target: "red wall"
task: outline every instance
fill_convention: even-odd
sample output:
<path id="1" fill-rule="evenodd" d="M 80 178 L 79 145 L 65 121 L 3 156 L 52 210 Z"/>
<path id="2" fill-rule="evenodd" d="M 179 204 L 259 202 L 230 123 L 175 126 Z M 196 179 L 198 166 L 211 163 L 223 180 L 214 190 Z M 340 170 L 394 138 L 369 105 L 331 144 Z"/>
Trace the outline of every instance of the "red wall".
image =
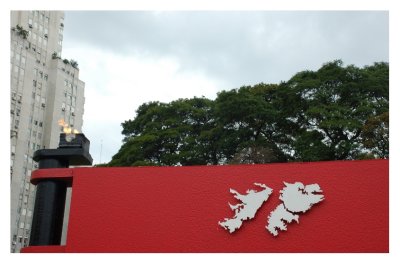
<path id="1" fill-rule="evenodd" d="M 32 177 L 33 182 L 43 177 L 72 175 L 73 183 L 72 199 L 66 246 L 60 247 L 59 252 L 389 252 L 389 160 L 372 160 L 370 161 L 345 161 L 256 165 L 215 166 L 116 168 L 85 168 L 37 170 Z M 305 184 L 319 183 L 326 199 L 313 207 L 299 218 L 299 223 L 289 223 L 287 231 L 281 231 L 277 237 L 273 237 L 265 228 L 268 214 L 280 203 L 279 192 L 283 187 L 283 181 L 290 183 L 299 181 Z M 244 222 L 241 228 L 232 234 L 218 225 L 218 221 L 234 216 L 228 205 L 238 203 L 229 192 L 230 187 L 243 194 L 248 189 L 256 189 L 255 182 L 263 183 L 273 189 L 273 193 L 256 214 L 255 218 Z M 46 247 L 27 247 L 22 252 L 46 252 Z M 55 247 L 51 247 L 50 252 L 56 251 Z"/>

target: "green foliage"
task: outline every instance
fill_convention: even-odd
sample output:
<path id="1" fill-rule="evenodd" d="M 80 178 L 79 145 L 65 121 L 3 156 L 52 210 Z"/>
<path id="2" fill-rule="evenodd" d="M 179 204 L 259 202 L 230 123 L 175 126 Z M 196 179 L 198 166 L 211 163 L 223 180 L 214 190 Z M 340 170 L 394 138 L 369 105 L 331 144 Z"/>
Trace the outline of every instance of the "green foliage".
<path id="1" fill-rule="evenodd" d="M 370 154 L 376 155 L 377 157 L 384 158 L 389 158 L 389 112 L 385 112 L 380 115 L 370 117 L 362 128 L 361 136 L 363 145 L 370 150 Z"/>
<path id="2" fill-rule="evenodd" d="M 215 100 L 203 98 L 181 99 L 169 103 L 149 102 L 141 105 L 137 110 L 137 116 L 132 120 L 125 121 L 122 125 L 124 138 L 122 147 L 109 164 L 109 166 L 142 166 L 187 165 L 240 163 L 256 163 L 353 159 L 362 159 L 374 157 L 388 158 L 389 154 L 388 128 L 389 124 L 389 67 L 387 63 L 379 63 L 361 68 L 351 65 L 344 67 L 342 61 L 338 60 L 324 64 L 318 71 L 307 71 L 299 72 L 286 82 L 279 84 L 258 84 L 220 92 Z"/>
<path id="3" fill-rule="evenodd" d="M 72 60 L 69 61 L 72 67 L 76 69 L 78 69 L 78 62 L 74 60 L 70 59 Z"/>
<path id="4" fill-rule="evenodd" d="M 371 66 L 360 69 L 352 65 L 343 68 L 341 60 L 324 64 L 317 72 L 302 72 L 297 74 L 286 83 L 282 84 L 282 93 L 288 95 L 291 105 L 287 114 L 289 119 L 294 120 L 298 128 L 291 135 L 299 141 L 292 146 L 296 159 L 304 159 L 319 160 L 304 154 L 312 150 L 313 156 L 318 155 L 324 160 L 331 160 L 354 159 L 371 146 L 364 145 L 361 135 L 362 130 L 368 119 L 380 113 L 388 111 L 388 65 L 384 63 L 375 64 Z M 307 144 L 309 149 L 306 150 Z"/>
<path id="5" fill-rule="evenodd" d="M 25 30 L 22 26 L 18 25 L 16 25 L 16 27 L 11 29 L 14 31 L 16 31 L 17 35 L 21 36 L 23 39 L 27 39 L 28 35 L 29 35 L 29 31 Z"/>
<path id="6" fill-rule="evenodd" d="M 52 59 L 61 59 L 61 57 L 57 55 L 59 54 L 57 52 L 53 52 L 52 55 Z"/>
<path id="7" fill-rule="evenodd" d="M 101 164 L 96 164 L 92 166 L 94 167 L 109 167 L 109 164 L 107 163 L 99 163 Z"/>
<path id="8" fill-rule="evenodd" d="M 214 145 L 213 142 L 214 138 L 210 130 L 214 127 L 211 115 L 213 101 L 203 98 L 194 98 L 192 99 L 181 99 L 168 104 L 157 102 L 152 102 L 141 105 L 137 111 L 137 117 L 133 120 L 128 120 L 122 124 L 124 139 L 124 144 L 120 151 L 114 157 L 110 164 L 119 166 L 144 165 L 179 165 L 214 164 L 218 163 L 215 157 Z"/>

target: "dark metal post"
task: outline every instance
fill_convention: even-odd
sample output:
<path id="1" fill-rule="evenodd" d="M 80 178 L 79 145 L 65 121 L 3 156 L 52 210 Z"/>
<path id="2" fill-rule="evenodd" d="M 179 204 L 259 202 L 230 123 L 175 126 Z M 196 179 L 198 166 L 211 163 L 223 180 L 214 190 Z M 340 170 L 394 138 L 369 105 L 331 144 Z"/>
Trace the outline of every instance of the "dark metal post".
<path id="1" fill-rule="evenodd" d="M 50 245 L 60 245 L 62 232 L 64 214 L 67 188 L 71 183 L 61 180 L 49 179 L 45 179 L 38 182 L 37 186 L 30 241 L 29 246 Z M 82 134 L 76 134 L 72 136 L 62 133 L 60 137 L 59 149 L 42 149 L 35 152 L 33 158 L 35 161 L 39 162 L 39 169 L 62 168 L 67 168 L 71 165 L 92 165 L 92 159 L 89 153 L 89 140 Z"/>

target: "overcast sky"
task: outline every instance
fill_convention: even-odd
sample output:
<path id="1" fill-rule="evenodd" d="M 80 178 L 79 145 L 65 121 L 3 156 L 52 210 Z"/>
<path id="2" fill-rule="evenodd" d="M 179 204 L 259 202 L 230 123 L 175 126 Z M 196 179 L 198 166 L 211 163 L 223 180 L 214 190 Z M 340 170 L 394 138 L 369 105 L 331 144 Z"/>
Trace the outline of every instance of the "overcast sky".
<path id="1" fill-rule="evenodd" d="M 161 12 L 139 11 L 69 11 L 65 13 L 63 50 L 62 57 L 78 61 L 80 70 L 80 79 L 86 83 L 85 92 L 86 99 L 83 131 L 91 142 L 91 154 L 95 163 L 108 162 L 121 146 L 121 123 L 135 117 L 135 112 L 140 104 L 150 101 L 168 102 L 178 99 L 204 96 L 211 99 L 215 98 L 218 91 L 238 88 L 243 85 L 253 85 L 261 82 L 268 83 L 277 83 L 288 80 L 296 73 L 303 70 L 317 70 L 323 63 L 341 58 L 345 64 L 354 64 L 360 67 L 381 61 L 389 62 L 389 17 L 387 11 L 297 11 L 291 12 L 265 11 L 175 11 Z"/>

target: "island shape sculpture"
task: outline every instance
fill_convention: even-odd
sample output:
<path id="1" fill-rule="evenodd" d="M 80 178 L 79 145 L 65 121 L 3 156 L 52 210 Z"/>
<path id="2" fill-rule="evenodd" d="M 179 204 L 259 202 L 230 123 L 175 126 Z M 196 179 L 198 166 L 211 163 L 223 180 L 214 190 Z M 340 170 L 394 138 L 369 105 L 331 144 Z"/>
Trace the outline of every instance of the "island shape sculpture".
<path id="1" fill-rule="evenodd" d="M 304 213 L 312 208 L 312 206 L 324 200 L 324 195 L 320 194 L 322 191 L 318 184 L 312 184 L 304 186 L 302 182 L 296 182 L 292 184 L 284 182 L 285 186 L 280 192 L 280 196 L 279 199 L 283 202 L 272 211 L 268 217 L 268 223 L 265 228 L 273 235 L 276 236 L 278 235 L 278 230 L 284 231 L 288 230 L 287 229 L 286 223 L 290 223 L 293 221 L 299 222 L 299 214 Z"/>
<path id="2" fill-rule="evenodd" d="M 218 222 L 218 224 L 231 233 L 238 229 L 242 226 L 243 221 L 248 220 L 254 218 L 256 213 L 265 201 L 267 201 L 273 190 L 264 184 L 258 183 L 253 184 L 263 188 L 264 190 L 258 192 L 254 190 L 247 190 L 246 194 L 239 194 L 235 189 L 230 189 L 230 193 L 234 194 L 234 197 L 238 200 L 242 202 L 235 205 L 228 203 L 231 209 L 236 214 L 231 218 L 225 218 L 223 222 Z"/>

